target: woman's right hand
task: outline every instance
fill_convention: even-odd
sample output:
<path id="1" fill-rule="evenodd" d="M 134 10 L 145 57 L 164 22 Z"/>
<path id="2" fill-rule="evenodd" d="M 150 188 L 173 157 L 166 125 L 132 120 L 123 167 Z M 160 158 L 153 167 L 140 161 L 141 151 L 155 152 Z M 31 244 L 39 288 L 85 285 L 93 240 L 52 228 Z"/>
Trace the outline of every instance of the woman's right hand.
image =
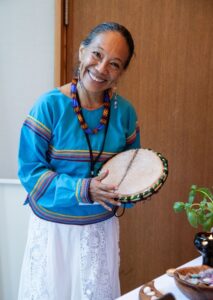
<path id="1" fill-rule="evenodd" d="M 122 204 L 114 199 L 118 198 L 119 194 L 117 193 L 116 192 L 118 188 L 116 185 L 102 183 L 101 181 L 108 176 L 109 172 L 108 170 L 102 173 L 98 176 L 91 179 L 89 191 L 90 197 L 93 202 L 97 202 L 109 211 L 112 211 L 112 208 L 108 205 L 107 204 L 109 203 L 115 206 L 119 206 Z"/>

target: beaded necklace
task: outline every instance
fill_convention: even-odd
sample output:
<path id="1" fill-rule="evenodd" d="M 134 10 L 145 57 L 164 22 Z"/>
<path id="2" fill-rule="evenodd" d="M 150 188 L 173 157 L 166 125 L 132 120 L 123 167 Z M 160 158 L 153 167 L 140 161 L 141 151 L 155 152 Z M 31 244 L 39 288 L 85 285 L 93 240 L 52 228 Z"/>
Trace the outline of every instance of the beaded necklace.
<path id="1" fill-rule="evenodd" d="M 97 127 L 93 129 L 90 129 L 85 121 L 84 117 L 83 116 L 81 106 L 77 96 L 77 79 L 73 79 L 71 85 L 71 91 L 72 105 L 75 112 L 78 118 L 81 128 L 88 134 L 96 134 L 98 131 L 103 129 L 106 125 L 108 118 L 109 114 L 110 102 L 110 96 L 108 91 L 105 91 L 104 94 L 104 98 L 103 103 L 104 107 L 102 116 L 99 123 Z"/>
<path id="2" fill-rule="evenodd" d="M 110 114 L 110 96 L 108 92 L 104 92 L 104 108 L 103 113 L 98 126 L 94 129 L 93 130 L 89 128 L 83 116 L 82 111 L 81 105 L 77 95 L 77 79 L 73 79 L 72 81 L 71 88 L 71 96 L 73 109 L 77 116 L 81 127 L 83 129 L 87 142 L 89 150 L 90 156 L 90 173 L 91 177 L 92 177 L 96 176 L 95 171 L 95 165 L 102 153 L 104 148 L 107 133 Z M 95 159 L 94 157 L 91 144 L 89 137 L 89 135 L 94 134 L 95 134 L 103 128 L 105 129 L 104 136 L 100 152 L 98 154 Z"/>

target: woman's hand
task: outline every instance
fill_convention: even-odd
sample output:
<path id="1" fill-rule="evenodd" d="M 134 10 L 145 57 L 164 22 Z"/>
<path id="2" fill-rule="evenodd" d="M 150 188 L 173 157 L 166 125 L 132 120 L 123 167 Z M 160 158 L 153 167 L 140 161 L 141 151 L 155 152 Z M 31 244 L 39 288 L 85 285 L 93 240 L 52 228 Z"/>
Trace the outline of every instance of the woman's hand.
<path id="1" fill-rule="evenodd" d="M 112 211 L 111 207 L 106 204 L 109 203 L 113 205 L 119 206 L 122 204 L 118 201 L 117 201 L 113 199 L 118 198 L 118 193 L 116 193 L 117 187 L 117 186 L 109 184 L 103 184 L 101 181 L 108 176 L 109 172 L 108 170 L 99 175 L 99 176 L 92 178 L 91 182 L 90 183 L 90 187 L 89 191 L 91 200 L 95 202 L 97 202 L 105 208 L 110 211 Z"/>

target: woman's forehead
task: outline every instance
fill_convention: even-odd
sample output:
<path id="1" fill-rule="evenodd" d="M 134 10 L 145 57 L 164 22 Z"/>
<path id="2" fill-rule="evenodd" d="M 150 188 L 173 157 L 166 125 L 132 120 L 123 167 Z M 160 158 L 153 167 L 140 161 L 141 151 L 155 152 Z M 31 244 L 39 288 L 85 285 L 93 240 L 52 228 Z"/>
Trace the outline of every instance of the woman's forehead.
<path id="1" fill-rule="evenodd" d="M 89 47 L 94 48 L 98 48 L 102 50 L 112 54 L 119 57 L 119 58 L 123 58 L 125 59 L 128 57 L 129 53 L 129 49 L 126 41 L 124 37 L 118 32 L 111 31 L 107 31 L 102 33 L 101 33 L 96 36 L 95 37 L 90 44 Z"/>

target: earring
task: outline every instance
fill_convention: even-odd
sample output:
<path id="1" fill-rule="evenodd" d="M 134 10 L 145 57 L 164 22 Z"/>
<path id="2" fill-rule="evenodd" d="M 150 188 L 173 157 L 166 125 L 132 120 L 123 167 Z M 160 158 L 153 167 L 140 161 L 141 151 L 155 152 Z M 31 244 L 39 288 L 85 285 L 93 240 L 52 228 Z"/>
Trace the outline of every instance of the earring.
<path id="1" fill-rule="evenodd" d="M 117 109 L 117 103 L 118 105 L 117 98 L 117 92 L 116 92 L 117 90 L 117 86 L 114 86 L 113 89 L 114 103 L 114 109 Z"/>
<path id="2" fill-rule="evenodd" d="M 77 71 L 77 78 L 79 86 L 82 88 L 82 84 L 80 76 L 80 64 Z"/>
<path id="3" fill-rule="evenodd" d="M 80 67 L 79 65 L 77 72 L 77 78 L 80 83 Z"/>

